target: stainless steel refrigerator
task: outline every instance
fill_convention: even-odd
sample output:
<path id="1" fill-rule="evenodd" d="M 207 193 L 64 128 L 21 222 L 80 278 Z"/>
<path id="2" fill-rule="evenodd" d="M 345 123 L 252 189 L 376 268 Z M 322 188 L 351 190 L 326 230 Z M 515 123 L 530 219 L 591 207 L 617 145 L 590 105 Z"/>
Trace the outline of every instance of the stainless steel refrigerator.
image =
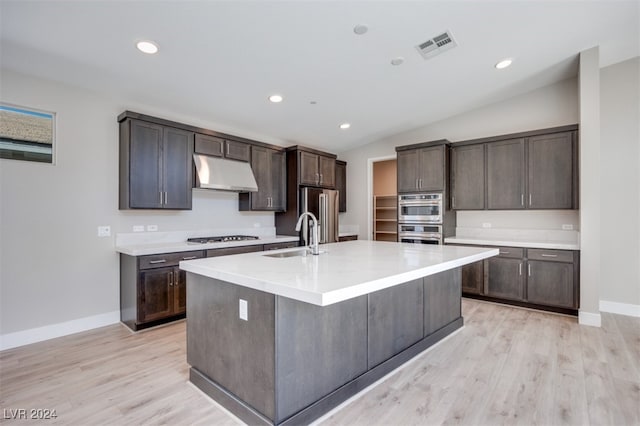
<path id="1" fill-rule="evenodd" d="M 317 218 L 319 227 L 318 231 L 319 237 L 319 243 L 327 243 L 338 242 L 338 220 L 339 204 L 338 191 L 325 189 L 306 187 L 300 188 L 300 214 L 307 211 L 312 213 Z M 301 239 L 306 246 L 310 241 L 310 226 L 312 221 L 306 216 L 301 231 Z"/>

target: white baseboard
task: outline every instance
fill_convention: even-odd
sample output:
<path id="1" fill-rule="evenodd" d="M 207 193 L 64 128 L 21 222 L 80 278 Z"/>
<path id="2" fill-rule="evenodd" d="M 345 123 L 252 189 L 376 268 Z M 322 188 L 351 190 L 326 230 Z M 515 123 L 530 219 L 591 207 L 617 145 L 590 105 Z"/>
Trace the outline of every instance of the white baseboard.
<path id="1" fill-rule="evenodd" d="M 605 312 L 623 315 L 635 317 L 640 317 L 640 305 L 636 305 L 623 303 L 600 300 L 599 307 L 600 311 Z"/>
<path id="2" fill-rule="evenodd" d="M 579 311 L 578 316 L 579 324 L 584 325 L 597 327 L 601 327 L 601 317 L 600 313 L 592 313 L 583 311 Z"/>
<path id="3" fill-rule="evenodd" d="M 0 351 L 30 344 L 97 328 L 117 323 L 120 321 L 120 310 L 106 313 L 46 326 L 0 335 Z"/>

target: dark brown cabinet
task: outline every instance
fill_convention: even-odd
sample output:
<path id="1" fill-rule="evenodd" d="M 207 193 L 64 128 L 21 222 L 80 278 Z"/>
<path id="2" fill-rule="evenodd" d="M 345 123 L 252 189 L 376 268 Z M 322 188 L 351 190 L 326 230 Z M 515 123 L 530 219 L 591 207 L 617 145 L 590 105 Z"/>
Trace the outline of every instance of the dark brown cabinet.
<path id="1" fill-rule="evenodd" d="M 485 279 L 484 275 L 484 261 L 479 261 L 466 265 L 461 268 L 462 280 L 462 293 L 480 294 L 484 294 L 484 283 Z"/>
<path id="2" fill-rule="evenodd" d="M 453 209 L 462 210 L 492 209 L 499 210 L 538 209 L 578 209 L 578 157 L 577 126 L 565 126 L 560 128 L 547 129 L 511 135 L 507 135 L 456 144 L 452 149 L 452 167 L 451 174 L 452 194 L 451 201 Z M 522 136 L 508 138 L 507 136 Z"/>
<path id="3" fill-rule="evenodd" d="M 452 190 L 451 205 L 452 209 L 461 210 L 481 210 L 486 208 L 485 199 L 485 144 L 478 144 L 476 145 L 455 146 L 452 148 L 451 161 L 451 182 Z"/>
<path id="4" fill-rule="evenodd" d="M 487 205 L 488 209 L 494 209 L 513 210 L 525 208 L 525 140 L 521 138 L 519 139 L 509 140 L 491 143 L 487 144 Z"/>
<path id="5" fill-rule="evenodd" d="M 486 295 L 494 297 L 513 300 L 524 300 L 524 279 L 523 275 L 524 261 L 521 259 L 517 259 L 498 257 L 493 257 L 488 260 L 488 281 Z"/>
<path id="6" fill-rule="evenodd" d="M 199 154 L 203 154 L 212 156 L 223 157 L 240 161 L 249 162 L 250 160 L 250 144 L 232 140 L 229 140 L 209 135 L 199 134 L 195 134 L 195 152 Z"/>
<path id="7" fill-rule="evenodd" d="M 328 188 L 335 188 L 335 157 L 330 157 L 311 152 L 300 150 L 298 153 L 299 157 L 300 177 L 300 185 L 316 186 Z"/>
<path id="8" fill-rule="evenodd" d="M 179 261 L 190 260 L 205 257 L 202 250 L 195 251 L 143 256 L 131 256 L 120 254 L 120 295 L 121 321 L 135 331 L 165 322 L 183 318 L 186 312 L 186 273 L 178 268 Z"/>
<path id="9" fill-rule="evenodd" d="M 285 152 L 259 146 L 251 146 L 251 166 L 258 185 L 258 192 L 243 193 L 239 194 L 239 209 L 242 211 L 250 210 L 263 211 L 286 211 L 285 187 L 286 183 L 285 156 Z"/>
<path id="10" fill-rule="evenodd" d="M 577 288 L 575 284 L 576 263 L 572 251 L 529 249 L 528 254 L 527 277 L 527 301 L 531 303 L 569 308 L 577 308 Z"/>
<path id="11" fill-rule="evenodd" d="M 347 212 L 346 187 L 346 169 L 347 163 L 343 161 L 336 160 L 335 165 L 335 184 L 336 188 L 339 192 L 339 212 Z"/>
<path id="12" fill-rule="evenodd" d="M 439 144 L 434 146 L 421 148 L 397 150 L 398 192 L 403 193 L 421 191 L 444 191 L 446 179 L 445 175 L 447 160 L 446 156 L 447 148 L 447 144 Z"/>
<path id="13" fill-rule="evenodd" d="M 124 119 L 120 124 L 120 164 L 119 205 L 120 209 L 191 209 L 192 203 L 191 192 L 193 184 L 191 163 L 194 146 L 194 133 L 192 132 L 133 119 Z"/>
<path id="14" fill-rule="evenodd" d="M 574 178 L 577 174 L 577 155 L 575 151 L 574 132 L 563 132 L 563 133 L 535 136 L 528 139 L 527 147 L 528 169 L 528 188 L 527 207 L 534 209 L 567 209 L 576 208 L 577 188 L 574 182 Z"/>
<path id="15" fill-rule="evenodd" d="M 341 242 L 354 241 L 358 240 L 358 236 L 356 235 L 347 235 L 345 236 L 340 236 L 338 240 L 338 242 Z"/>

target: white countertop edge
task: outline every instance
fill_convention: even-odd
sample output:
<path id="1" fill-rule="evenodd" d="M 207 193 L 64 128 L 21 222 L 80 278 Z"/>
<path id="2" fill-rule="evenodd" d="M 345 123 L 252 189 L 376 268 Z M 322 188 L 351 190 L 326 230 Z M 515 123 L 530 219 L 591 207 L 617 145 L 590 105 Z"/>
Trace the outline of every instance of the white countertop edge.
<path id="1" fill-rule="evenodd" d="M 198 244 L 194 244 L 183 242 L 141 244 L 137 245 L 115 246 L 116 252 L 133 256 L 150 255 L 179 252 L 238 247 L 265 244 L 288 242 L 297 242 L 300 237 L 292 236 L 276 236 L 274 237 L 262 237 L 257 240 L 238 241 L 214 243 Z"/>
<path id="2" fill-rule="evenodd" d="M 421 268 L 411 271 L 363 283 L 332 291 L 321 293 L 285 286 L 280 284 L 253 278 L 215 270 L 209 267 L 202 266 L 196 261 L 180 261 L 180 268 L 186 271 L 238 285 L 312 304 L 320 306 L 325 306 L 368 294 L 424 277 L 479 261 L 499 254 L 499 249 L 489 249 L 488 251 L 441 263 Z M 284 252 L 292 249 L 280 250 Z"/>
<path id="3" fill-rule="evenodd" d="M 574 250 L 580 250 L 579 244 L 570 242 L 547 242 L 525 241 L 503 240 L 479 239 L 475 238 L 455 237 L 445 237 L 445 243 L 479 245 L 501 246 L 505 246 L 527 248 L 553 249 Z"/>

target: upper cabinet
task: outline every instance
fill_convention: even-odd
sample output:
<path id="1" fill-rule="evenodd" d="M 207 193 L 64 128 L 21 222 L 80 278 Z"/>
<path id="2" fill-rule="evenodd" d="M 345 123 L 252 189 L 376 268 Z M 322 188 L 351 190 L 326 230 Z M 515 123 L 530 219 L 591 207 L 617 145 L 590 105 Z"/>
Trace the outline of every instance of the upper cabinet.
<path id="1" fill-rule="evenodd" d="M 577 125 L 518 134 L 502 136 L 457 144 L 452 149 L 452 171 L 451 175 L 452 191 L 451 203 L 453 209 L 462 210 L 490 209 L 495 210 L 540 209 L 578 209 L 578 190 Z"/>
<path id="2" fill-rule="evenodd" d="M 480 210 L 485 209 L 485 144 L 477 144 L 479 145 L 454 146 L 452 149 L 451 160 L 451 182 L 452 190 L 451 205 L 453 209 L 470 210 Z"/>
<path id="3" fill-rule="evenodd" d="M 346 203 L 346 169 L 347 163 L 343 161 L 336 160 L 335 165 L 335 184 L 336 188 L 339 192 L 339 212 L 347 212 Z"/>
<path id="4" fill-rule="evenodd" d="M 277 211 L 281 212 L 286 210 L 285 186 L 286 184 L 285 153 L 283 151 L 255 145 L 251 147 L 251 165 L 258 187 L 258 192 L 242 193 L 239 194 L 239 202 L 240 210 Z"/>
<path id="5" fill-rule="evenodd" d="M 203 154 L 207 155 L 227 158 L 246 162 L 250 162 L 250 144 L 232 140 L 228 140 L 213 136 L 200 134 L 195 134 L 195 152 L 199 154 Z"/>
<path id="6" fill-rule="evenodd" d="M 563 132 L 563 133 L 535 136 L 528 139 L 528 188 L 527 207 L 534 209 L 566 209 L 577 208 L 577 186 L 573 180 L 577 175 L 577 148 L 574 142 L 574 132 Z"/>
<path id="7" fill-rule="evenodd" d="M 329 155 L 324 155 L 320 153 L 302 150 L 298 149 L 298 157 L 299 179 L 300 185 L 317 186 L 327 188 L 335 188 L 335 156 Z"/>
<path id="8" fill-rule="evenodd" d="M 192 203 L 191 191 L 193 186 L 192 157 L 194 146 L 194 133 L 192 132 L 139 120 L 126 118 L 120 122 L 120 160 L 119 209 L 191 209 Z"/>
<path id="9" fill-rule="evenodd" d="M 402 193 L 422 191 L 444 191 L 446 179 L 445 173 L 446 157 L 446 144 L 438 144 L 440 145 L 411 149 L 397 148 L 398 192 Z"/>
<path id="10" fill-rule="evenodd" d="M 488 209 L 501 209 L 506 210 L 521 209 L 525 209 L 525 143 L 524 139 L 516 139 L 490 143 L 487 146 L 487 205 Z"/>

